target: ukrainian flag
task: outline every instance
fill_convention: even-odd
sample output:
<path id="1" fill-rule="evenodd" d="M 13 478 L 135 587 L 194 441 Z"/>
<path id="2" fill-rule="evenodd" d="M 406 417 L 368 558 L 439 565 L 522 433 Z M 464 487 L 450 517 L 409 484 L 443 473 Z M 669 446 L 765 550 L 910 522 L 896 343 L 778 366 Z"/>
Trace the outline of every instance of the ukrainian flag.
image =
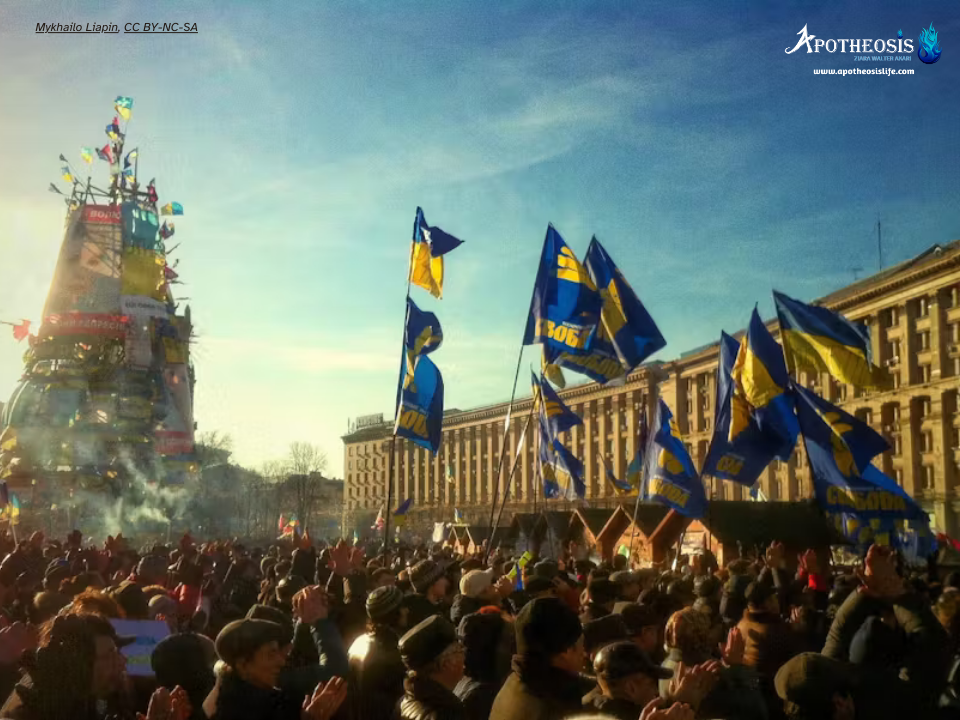
<path id="1" fill-rule="evenodd" d="M 646 482 L 643 491 L 644 499 L 660 503 L 687 517 L 700 518 L 705 514 L 707 503 L 703 484 L 683 443 L 671 412 L 664 401 L 660 399 L 651 434 L 649 446 L 646 450 L 645 467 Z"/>
<path id="2" fill-rule="evenodd" d="M 552 437 L 556 437 L 559 433 L 567 431 L 574 427 L 582 424 L 582 419 L 567 406 L 563 402 L 555 390 L 541 376 L 540 380 L 531 372 L 532 387 L 535 398 L 539 389 L 540 396 L 540 410 L 546 415 L 546 422 Z"/>
<path id="3" fill-rule="evenodd" d="M 412 504 L 412 498 L 407 498 L 393 513 L 394 525 L 398 528 L 405 524 L 407 514 Z"/>
<path id="4" fill-rule="evenodd" d="M 746 335 L 742 339 L 731 375 L 733 386 L 731 401 L 728 442 L 733 443 L 739 435 L 747 430 L 753 419 L 766 437 L 780 440 L 775 454 L 783 461 L 788 460 L 796 444 L 799 430 L 794 408 L 794 400 L 788 392 L 789 378 L 780 347 L 766 328 L 755 307 Z"/>
<path id="5" fill-rule="evenodd" d="M 617 478 L 609 464 L 608 460 L 604 457 L 602 453 L 597 454 L 604 468 L 606 477 L 613 486 L 617 495 L 622 497 L 633 494 L 638 488 L 632 487 L 629 483 Z"/>
<path id="6" fill-rule="evenodd" d="M 860 387 L 881 387 L 886 383 L 878 368 L 872 364 L 869 332 L 863 324 L 855 323 L 828 309 L 805 304 L 774 291 L 774 297 L 781 330 L 781 338 L 787 363 L 792 371 L 805 370 L 812 372 L 827 372 L 840 381 Z"/>
<path id="7" fill-rule="evenodd" d="M 423 211 L 418 206 L 413 233 L 409 282 L 428 291 L 436 298 L 442 298 L 445 254 L 461 245 L 463 241 L 445 232 L 441 229 L 427 224 Z"/>

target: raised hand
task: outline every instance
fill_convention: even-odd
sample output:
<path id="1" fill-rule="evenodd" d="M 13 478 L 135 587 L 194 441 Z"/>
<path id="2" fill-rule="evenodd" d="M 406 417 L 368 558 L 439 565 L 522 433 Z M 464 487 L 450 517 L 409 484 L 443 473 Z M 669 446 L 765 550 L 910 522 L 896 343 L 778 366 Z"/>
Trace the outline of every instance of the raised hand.
<path id="1" fill-rule="evenodd" d="M 347 693 L 347 686 L 343 679 L 335 677 L 328 682 L 318 684 L 312 696 L 304 700 L 302 716 L 303 720 L 330 720 L 345 700 Z"/>
<path id="2" fill-rule="evenodd" d="M 668 696 L 677 702 L 686 704 L 696 709 L 705 697 L 712 691 L 719 678 L 720 665 L 716 662 L 709 662 L 694 666 L 686 666 L 681 662 L 677 667 L 673 678 L 670 682 Z"/>
<path id="3" fill-rule="evenodd" d="M 508 576 L 503 576 L 496 582 L 495 589 L 498 595 L 502 598 L 506 598 L 513 592 L 515 585 L 513 581 Z"/>
<path id="4" fill-rule="evenodd" d="M 341 540 L 335 547 L 330 550 L 330 561 L 327 568 L 332 569 L 334 573 L 342 577 L 349 575 L 351 571 L 351 549 L 345 541 Z"/>
<path id="5" fill-rule="evenodd" d="M 729 631 L 727 638 L 726 643 L 720 645 L 721 655 L 726 666 L 742 665 L 743 661 L 743 657 L 745 650 L 745 640 L 739 628 L 735 627 Z"/>
<path id="6" fill-rule="evenodd" d="M 767 549 L 765 555 L 765 560 L 768 567 L 780 569 L 784 566 L 784 547 L 782 542 L 774 541 Z"/>
<path id="7" fill-rule="evenodd" d="M 320 620 L 327 618 L 329 613 L 329 600 L 325 591 L 319 586 L 310 586 L 296 593 L 292 599 L 293 613 L 300 621 L 308 625 L 312 625 Z"/>
<path id="8" fill-rule="evenodd" d="M 668 708 L 660 709 L 660 704 L 664 701 L 660 698 L 656 698 L 644 707 L 639 720 L 694 720 L 695 715 L 693 710 L 687 705 L 680 703 L 675 703 Z"/>
<path id="9" fill-rule="evenodd" d="M 146 715 L 139 713 L 137 715 L 138 720 L 175 720 L 173 700 L 170 691 L 160 686 L 152 695 L 150 699 Z"/>
<path id="10" fill-rule="evenodd" d="M 819 565 L 819 561 L 814 550 L 810 549 L 798 556 L 799 566 L 803 570 L 808 574 L 819 574 L 820 570 Z"/>

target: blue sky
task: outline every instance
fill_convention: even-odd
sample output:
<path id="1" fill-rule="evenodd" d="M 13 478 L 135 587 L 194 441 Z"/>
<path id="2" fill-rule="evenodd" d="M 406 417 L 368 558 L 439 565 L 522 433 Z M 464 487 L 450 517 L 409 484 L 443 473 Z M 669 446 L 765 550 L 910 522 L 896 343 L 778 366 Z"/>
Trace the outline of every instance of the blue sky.
<path id="1" fill-rule="evenodd" d="M 765 317 L 772 315 L 771 287 L 805 299 L 822 295 L 877 267 L 875 223 L 882 218 L 887 264 L 960 236 L 960 122 L 960 23 L 952 3 L 932 2 L 905 11 L 894 4 L 790 3 L 754 11 L 709 3 L 562 3 L 354 2 L 227 3 L 164 2 L 22 4 L 0 10 L 0 130 L 5 172 L 0 173 L 0 319 L 39 318 L 61 239 L 63 208 L 45 188 L 59 176 L 59 152 L 79 162 L 79 147 L 103 143 L 115 95 L 136 98 L 127 146 L 139 145 L 141 178 L 156 177 L 162 201 L 182 201 L 186 214 L 176 222 L 183 295 L 190 297 L 198 332 L 196 417 L 202 430 L 221 430 L 234 436 L 238 460 L 251 465 L 282 455 L 291 440 L 312 440 L 327 451 L 333 473 L 342 473 L 342 435 L 351 416 L 391 410 L 396 383 L 409 236 L 415 208 L 467 243 L 448 257 L 445 296 L 439 303 L 414 287 L 417 304 L 439 314 L 445 343 L 432 357 L 444 374 L 448 409 L 507 400 L 545 228 L 551 220 L 579 255 L 595 232 L 648 306 L 668 340 L 664 360 L 744 326 L 756 301 Z M 933 21 L 944 52 L 940 62 L 854 63 L 852 54 L 785 54 L 803 26 L 822 38 L 914 38 Z M 36 22 L 197 22 L 198 35 L 36 35 Z M 20 372 L 22 345 L 0 340 L 0 395 L 8 396 Z M 914 68 L 914 76 L 813 76 L 813 68 L 891 67 Z"/>

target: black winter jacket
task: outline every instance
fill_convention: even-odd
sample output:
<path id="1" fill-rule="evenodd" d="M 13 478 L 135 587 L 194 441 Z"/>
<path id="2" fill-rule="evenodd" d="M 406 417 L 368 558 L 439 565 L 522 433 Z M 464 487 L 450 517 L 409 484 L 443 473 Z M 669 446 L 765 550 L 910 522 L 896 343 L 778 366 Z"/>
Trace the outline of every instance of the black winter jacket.
<path id="1" fill-rule="evenodd" d="M 432 680 L 414 677 L 407 679 L 404 683 L 405 694 L 399 705 L 399 712 L 394 716 L 400 720 L 466 720 L 466 715 L 461 701 L 450 691 Z"/>

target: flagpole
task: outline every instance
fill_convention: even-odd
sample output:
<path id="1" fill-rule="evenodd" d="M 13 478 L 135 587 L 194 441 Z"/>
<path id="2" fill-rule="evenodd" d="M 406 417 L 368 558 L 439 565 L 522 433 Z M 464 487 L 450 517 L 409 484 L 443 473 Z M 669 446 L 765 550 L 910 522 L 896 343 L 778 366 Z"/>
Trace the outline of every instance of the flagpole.
<path id="1" fill-rule="evenodd" d="M 647 448 L 643 447 L 643 465 L 639 468 L 640 474 L 639 483 L 637 489 L 637 498 L 635 504 L 631 533 L 628 562 L 633 559 L 632 551 L 636 534 L 637 522 L 642 493 L 642 488 L 644 484 L 644 476 L 647 464 Z M 646 408 L 641 405 L 641 410 L 646 416 Z M 638 426 L 638 432 L 637 443 L 641 440 Z M 647 440 L 649 443 L 649 434 Z M 637 450 L 634 451 L 636 456 Z"/>
<path id="2" fill-rule="evenodd" d="M 393 490 L 394 484 L 395 454 L 397 435 L 397 425 L 399 417 L 399 404 L 395 409 L 394 425 L 390 445 L 390 456 L 388 464 L 387 491 L 387 507 L 384 519 L 383 551 L 385 564 L 389 561 L 390 535 L 390 518 L 392 514 Z M 411 286 L 412 264 L 414 253 L 414 242 L 411 238 L 410 251 L 408 262 L 407 281 L 405 297 L 405 312 L 401 335 L 401 358 L 403 363 L 406 344 L 406 329 L 409 318 L 409 299 Z M 418 219 L 414 218 L 417 223 Z"/>
<path id="3" fill-rule="evenodd" d="M 491 529 L 490 540 L 484 560 L 484 563 L 489 556 L 496 530 L 498 529 L 506 503 L 508 499 L 512 480 L 516 471 L 517 466 L 520 459 L 519 452 L 513 459 L 510 471 L 504 491 L 502 501 L 494 524 L 491 517 Z M 530 411 L 528 415 L 521 433 L 521 443 L 518 443 L 518 452 L 522 450 L 522 443 L 525 439 L 526 433 L 532 420 L 535 410 L 540 399 L 540 389 L 539 386 L 537 392 L 533 400 Z M 504 454 L 501 453 L 501 460 Z"/>
<path id="4" fill-rule="evenodd" d="M 525 346 L 522 338 L 518 355 L 513 385 L 507 411 L 503 440 L 501 444 L 496 475 L 496 483 L 491 505 L 491 511 L 489 524 L 492 528 L 500 490 L 500 482 L 503 464 L 504 452 L 512 409 L 514 403 L 523 353 Z M 534 281 L 530 302 L 528 306 L 527 322 L 529 322 L 537 287 L 537 278 L 539 274 L 539 264 L 538 273 Z M 541 254 L 541 264 L 547 241 L 546 236 Z"/>

